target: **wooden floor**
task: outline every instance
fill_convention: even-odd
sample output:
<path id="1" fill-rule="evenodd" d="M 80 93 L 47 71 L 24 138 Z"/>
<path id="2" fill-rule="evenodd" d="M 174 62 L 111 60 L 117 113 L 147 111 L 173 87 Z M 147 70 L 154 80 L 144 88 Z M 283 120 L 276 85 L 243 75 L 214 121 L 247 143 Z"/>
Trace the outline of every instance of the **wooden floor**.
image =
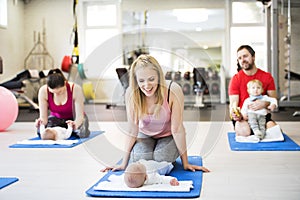
<path id="1" fill-rule="evenodd" d="M 21 140 L 30 138 L 35 136 L 35 130 L 33 122 L 16 122 L 4 132 L 0 132 L 0 177 L 14 176 L 20 178 L 17 182 L 0 190 L 0 200 L 16 200 L 21 199 L 40 200 L 69 199 L 74 200 L 93 199 L 85 195 L 85 191 L 98 181 L 105 174 L 100 172 L 103 166 L 114 164 L 121 158 L 125 125 L 124 121 L 99 122 L 93 121 L 91 125 L 91 130 L 104 130 L 105 133 L 83 144 L 70 149 L 13 149 L 7 147 Z M 294 151 L 238 152 L 230 150 L 227 139 L 227 132 L 232 130 L 231 121 L 184 121 L 187 133 L 188 155 L 202 155 L 205 166 L 212 172 L 204 174 L 202 189 L 199 199 L 208 200 L 270 200 L 280 200 L 284 199 L 293 200 L 299 200 L 300 194 L 300 151 Z M 299 122 L 277 121 L 283 131 L 300 145 Z"/>

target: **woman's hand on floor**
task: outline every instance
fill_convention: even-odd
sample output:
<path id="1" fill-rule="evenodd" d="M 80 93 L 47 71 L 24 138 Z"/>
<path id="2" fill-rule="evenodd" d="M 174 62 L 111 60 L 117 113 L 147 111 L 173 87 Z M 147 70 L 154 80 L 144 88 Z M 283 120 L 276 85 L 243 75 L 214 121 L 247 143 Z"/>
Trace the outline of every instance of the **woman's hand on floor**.
<path id="1" fill-rule="evenodd" d="M 189 170 L 194 172 L 194 171 L 198 170 L 196 171 L 210 172 L 210 170 L 202 166 L 195 165 L 191 165 L 189 164 L 185 167 L 184 168 L 185 170 Z"/>

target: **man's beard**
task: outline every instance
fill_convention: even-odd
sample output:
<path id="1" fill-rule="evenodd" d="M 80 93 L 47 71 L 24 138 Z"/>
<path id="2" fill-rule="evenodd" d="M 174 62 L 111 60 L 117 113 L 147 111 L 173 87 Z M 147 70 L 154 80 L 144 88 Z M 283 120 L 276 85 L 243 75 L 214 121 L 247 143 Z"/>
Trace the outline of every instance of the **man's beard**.
<path id="1" fill-rule="evenodd" d="M 248 70 L 252 70 L 254 65 L 252 64 L 254 63 L 250 63 L 246 62 L 248 63 L 243 63 L 242 65 L 242 69 L 243 69 L 247 71 Z"/>

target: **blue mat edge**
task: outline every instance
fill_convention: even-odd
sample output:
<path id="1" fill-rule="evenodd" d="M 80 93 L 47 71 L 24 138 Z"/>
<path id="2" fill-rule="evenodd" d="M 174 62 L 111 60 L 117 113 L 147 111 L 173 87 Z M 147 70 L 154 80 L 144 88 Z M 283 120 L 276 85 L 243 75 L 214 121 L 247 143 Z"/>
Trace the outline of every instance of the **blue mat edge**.
<path id="1" fill-rule="evenodd" d="M 2 189 L 20 180 L 18 179 L 20 178 L 12 177 L 0 177 L 0 181 L 1 179 L 5 181 L 5 183 L 4 184 L 0 184 L 0 189 Z"/>
<path id="2" fill-rule="evenodd" d="M 88 138 L 84 138 L 78 139 L 78 142 L 74 144 L 70 145 L 62 145 L 58 144 L 54 145 L 31 145 L 17 144 L 13 144 L 8 147 L 11 148 L 71 148 L 79 145 L 89 140 L 94 138 L 95 137 L 105 132 L 103 131 L 91 131 L 91 133 L 89 137 Z M 35 138 L 31 138 L 28 140 L 37 140 L 40 138 L 38 137 L 33 137 Z M 73 139 L 77 139 L 71 137 L 70 140 Z"/>
<path id="3" fill-rule="evenodd" d="M 284 133 L 283 132 L 284 140 L 284 141 L 275 142 L 259 143 L 239 143 L 235 141 L 235 132 L 228 132 L 227 134 L 228 138 L 228 142 L 231 150 L 234 151 L 300 151 L 300 146 L 295 142 L 288 136 Z M 281 144 L 286 144 L 288 143 L 292 145 L 292 146 L 281 148 L 283 147 L 277 148 L 271 148 L 263 147 L 268 144 L 275 145 L 273 144 L 278 144 L 283 145 Z M 241 145 L 242 147 L 242 148 L 240 147 Z"/>
<path id="4" fill-rule="evenodd" d="M 176 161 L 176 166 L 173 168 L 177 170 L 174 170 L 169 174 L 178 178 L 178 180 L 193 180 L 194 189 L 193 190 L 192 188 L 190 192 L 149 192 L 143 191 L 145 192 L 130 192 L 126 191 L 126 192 L 122 191 L 118 192 L 106 191 L 97 191 L 92 188 L 100 182 L 105 180 L 113 173 L 117 175 L 119 175 L 123 173 L 123 171 L 115 172 L 109 172 L 98 181 L 91 187 L 86 191 L 86 194 L 91 197 L 113 197 L 118 198 L 116 197 L 129 198 L 195 198 L 200 196 L 202 188 L 203 172 L 201 171 L 192 172 L 183 169 L 180 158 L 179 157 Z M 202 157 L 200 156 L 188 156 L 188 157 L 190 164 L 198 165 L 202 166 Z M 182 176 L 182 177 L 184 172 L 185 179 L 179 178 L 175 175 L 178 173 Z M 194 179 L 195 173 L 197 173 L 198 174 L 197 179 Z"/>

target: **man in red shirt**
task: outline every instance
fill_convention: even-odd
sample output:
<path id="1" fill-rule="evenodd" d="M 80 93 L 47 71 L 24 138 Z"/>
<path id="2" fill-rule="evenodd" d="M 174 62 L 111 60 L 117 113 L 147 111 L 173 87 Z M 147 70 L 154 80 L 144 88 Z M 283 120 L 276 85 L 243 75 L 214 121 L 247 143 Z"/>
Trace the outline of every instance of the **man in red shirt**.
<path id="1" fill-rule="evenodd" d="M 275 98 L 277 97 L 276 93 L 274 80 L 270 73 L 264 71 L 256 67 L 255 62 L 255 52 L 250 45 L 243 45 L 238 48 L 237 53 L 237 59 L 239 67 L 238 70 L 239 70 L 232 78 L 230 82 L 228 91 L 230 104 L 229 109 L 235 129 L 237 135 L 242 136 L 248 136 L 253 134 L 247 121 L 242 116 L 240 112 L 238 112 L 237 107 L 241 108 L 243 104 L 245 99 L 249 97 L 247 90 L 247 84 L 250 80 L 257 79 L 261 81 L 263 85 L 264 94 L 269 96 Z M 249 109 L 254 110 L 258 110 L 263 108 L 267 108 L 270 103 L 265 101 L 257 100 L 249 105 Z M 271 118 L 271 114 L 266 115 L 267 128 L 277 125 Z"/>

